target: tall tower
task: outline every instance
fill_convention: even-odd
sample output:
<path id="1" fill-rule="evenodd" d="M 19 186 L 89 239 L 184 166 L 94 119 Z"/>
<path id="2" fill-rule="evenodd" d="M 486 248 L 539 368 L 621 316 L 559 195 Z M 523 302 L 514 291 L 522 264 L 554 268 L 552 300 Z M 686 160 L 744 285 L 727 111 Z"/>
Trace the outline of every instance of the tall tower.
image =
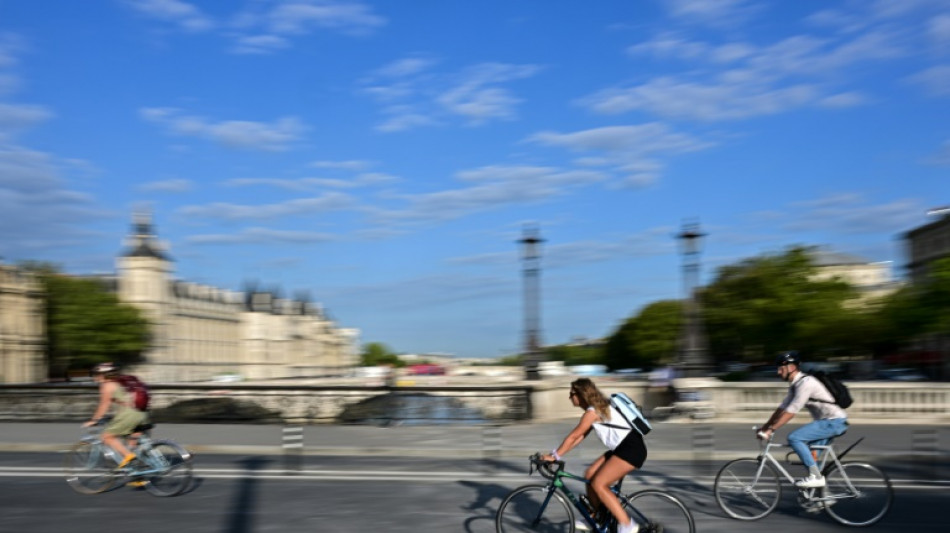
<path id="1" fill-rule="evenodd" d="M 133 305 L 142 311 L 150 324 L 152 335 L 152 344 L 145 356 L 146 362 L 153 366 L 169 362 L 171 355 L 168 349 L 168 308 L 171 296 L 170 287 L 172 268 L 172 260 L 164 251 L 165 245 L 159 242 L 154 234 L 150 214 L 137 212 L 134 217 L 130 234 L 125 240 L 125 249 L 117 259 L 118 297 L 123 303 Z M 165 381 L 174 380 L 175 376 L 166 376 L 158 374 L 149 377 Z"/>

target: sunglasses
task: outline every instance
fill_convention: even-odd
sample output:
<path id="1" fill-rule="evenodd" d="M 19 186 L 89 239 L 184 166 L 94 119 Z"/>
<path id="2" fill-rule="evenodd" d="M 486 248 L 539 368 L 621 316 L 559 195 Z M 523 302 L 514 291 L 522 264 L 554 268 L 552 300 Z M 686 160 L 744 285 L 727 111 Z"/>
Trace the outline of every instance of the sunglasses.
<path id="1" fill-rule="evenodd" d="M 576 396 L 578 393 L 577 391 L 573 390 L 571 390 L 569 396 L 570 397 Z"/>

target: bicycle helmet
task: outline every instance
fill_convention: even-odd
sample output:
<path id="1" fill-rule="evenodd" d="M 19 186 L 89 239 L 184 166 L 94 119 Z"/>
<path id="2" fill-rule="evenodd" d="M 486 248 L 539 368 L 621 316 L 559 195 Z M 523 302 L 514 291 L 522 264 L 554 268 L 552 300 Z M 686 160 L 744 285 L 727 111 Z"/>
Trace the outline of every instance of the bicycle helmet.
<path id="1" fill-rule="evenodd" d="M 112 362 L 104 362 L 95 365 L 90 372 L 93 375 L 115 373 L 119 371 L 119 366 Z"/>
<path id="2" fill-rule="evenodd" d="M 800 365 L 801 359 L 797 351 L 787 351 L 782 353 L 776 358 L 775 363 L 778 367 L 779 366 L 790 364 Z"/>

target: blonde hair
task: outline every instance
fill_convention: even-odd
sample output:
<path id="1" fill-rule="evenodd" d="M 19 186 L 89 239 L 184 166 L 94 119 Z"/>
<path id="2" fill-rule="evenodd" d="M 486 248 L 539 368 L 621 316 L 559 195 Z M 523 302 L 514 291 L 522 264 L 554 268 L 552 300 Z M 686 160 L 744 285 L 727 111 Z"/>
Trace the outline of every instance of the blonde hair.
<path id="1" fill-rule="evenodd" d="M 579 378 L 571 383 L 572 390 L 578 395 L 579 402 L 582 408 L 593 407 L 603 420 L 609 420 L 610 416 L 609 403 L 607 399 L 589 378 Z"/>

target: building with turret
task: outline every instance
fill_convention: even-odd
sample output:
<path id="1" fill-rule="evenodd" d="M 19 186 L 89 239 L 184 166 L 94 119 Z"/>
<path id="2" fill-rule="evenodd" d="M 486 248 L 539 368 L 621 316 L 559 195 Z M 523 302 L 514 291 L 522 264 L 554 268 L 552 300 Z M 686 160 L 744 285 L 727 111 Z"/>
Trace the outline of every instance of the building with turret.
<path id="1" fill-rule="evenodd" d="M 328 318 L 320 305 L 301 300 L 284 299 L 270 292 L 257 291 L 239 292 L 173 279 L 173 262 L 167 245 L 157 239 L 150 219 L 144 215 L 137 215 L 118 260 L 115 284 L 119 300 L 140 309 L 151 324 L 152 342 L 143 362 L 133 370 L 145 380 L 156 382 L 204 381 L 229 376 L 251 380 L 342 375 L 358 363 L 358 330 L 341 328 Z"/>

